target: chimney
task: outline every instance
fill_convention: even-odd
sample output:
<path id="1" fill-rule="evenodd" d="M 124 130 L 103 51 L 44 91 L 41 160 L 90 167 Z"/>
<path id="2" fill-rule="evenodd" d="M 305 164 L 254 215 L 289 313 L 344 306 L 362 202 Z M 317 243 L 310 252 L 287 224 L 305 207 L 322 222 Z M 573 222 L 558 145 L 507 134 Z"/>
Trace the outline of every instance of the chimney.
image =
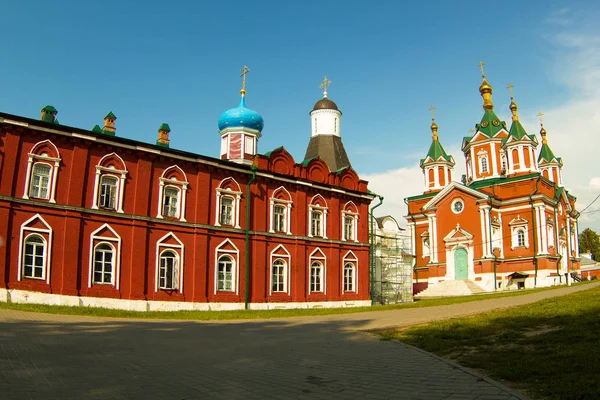
<path id="1" fill-rule="evenodd" d="M 55 117 L 57 113 L 57 111 L 53 106 L 49 105 L 46 105 L 41 111 L 41 116 L 40 120 L 47 122 L 54 123 L 55 121 Z"/>
<path id="2" fill-rule="evenodd" d="M 169 138 L 170 128 L 168 124 L 164 123 L 162 123 L 159 128 L 158 131 L 158 138 L 156 142 L 156 145 L 164 147 L 169 147 L 169 142 L 170 142 Z"/>
<path id="3" fill-rule="evenodd" d="M 109 135 L 114 136 L 116 131 L 115 124 L 115 120 L 118 118 L 110 111 L 104 118 L 105 123 L 104 121 L 103 133 Z"/>

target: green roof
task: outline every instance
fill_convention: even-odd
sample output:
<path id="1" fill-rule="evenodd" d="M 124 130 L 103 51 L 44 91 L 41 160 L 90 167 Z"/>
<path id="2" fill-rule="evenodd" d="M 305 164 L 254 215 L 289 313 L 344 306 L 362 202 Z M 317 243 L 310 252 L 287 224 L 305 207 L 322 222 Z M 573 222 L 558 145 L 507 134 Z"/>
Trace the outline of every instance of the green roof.
<path id="1" fill-rule="evenodd" d="M 512 122 L 509 133 L 511 134 L 509 135 L 515 138 L 515 139 L 520 140 L 525 137 L 527 136 L 531 139 L 521 124 L 519 120 L 516 120 Z"/>
<path id="2" fill-rule="evenodd" d="M 270 157 L 271 154 L 284 148 L 285 147 L 282 146 L 278 147 L 274 149 L 263 154 L 264 156 L 269 157 Z"/>
<path id="3" fill-rule="evenodd" d="M 427 154 L 427 158 L 428 157 L 435 161 L 439 160 L 440 157 L 444 159 L 446 161 L 451 162 L 451 156 L 450 156 L 446 153 L 438 139 L 433 139 L 431 145 Z M 421 165 L 423 165 L 425 159 L 421 159 Z"/>
<path id="4" fill-rule="evenodd" d="M 485 110 L 484 114 L 480 123 L 481 124 L 476 124 L 476 129 L 490 137 L 492 137 L 500 131 L 501 129 L 506 128 L 506 123 L 503 121 L 501 121 L 493 110 Z"/>
<path id="5" fill-rule="evenodd" d="M 105 116 L 105 120 L 106 118 L 117 119 L 117 117 L 111 112 L 113 111 L 111 111 Z"/>
<path id="6" fill-rule="evenodd" d="M 317 157 L 314 157 L 306 159 L 301 162 L 302 165 L 306 166 L 314 159 L 319 158 Z"/>
<path id="7" fill-rule="evenodd" d="M 493 185 L 500 183 L 510 182 L 514 181 L 525 180 L 536 178 L 540 176 L 538 172 L 530 174 L 507 178 L 505 177 L 485 179 L 485 180 L 474 181 L 467 185 L 469 188 L 476 189 Z"/>
<path id="8" fill-rule="evenodd" d="M 52 113 L 56 113 L 58 112 L 53 106 L 49 105 L 46 106 L 41 110 Z"/>
<path id="9" fill-rule="evenodd" d="M 542 144 L 542 145 L 538 159 L 538 163 L 543 160 L 547 162 L 551 162 L 554 158 L 555 159 L 559 160 L 555 156 L 547 143 Z"/>
<path id="10" fill-rule="evenodd" d="M 162 130 L 170 132 L 171 130 L 168 124 L 164 123 L 162 123 L 159 128 L 158 131 Z"/>
<path id="11" fill-rule="evenodd" d="M 440 192 L 436 192 L 434 193 L 430 193 L 424 194 L 408 197 L 405 199 L 408 201 L 416 200 L 421 199 L 433 197 L 439 193 Z"/>
<path id="12" fill-rule="evenodd" d="M 98 133 L 102 133 L 102 130 L 99 125 L 95 125 L 92 129 L 92 131 Z"/>

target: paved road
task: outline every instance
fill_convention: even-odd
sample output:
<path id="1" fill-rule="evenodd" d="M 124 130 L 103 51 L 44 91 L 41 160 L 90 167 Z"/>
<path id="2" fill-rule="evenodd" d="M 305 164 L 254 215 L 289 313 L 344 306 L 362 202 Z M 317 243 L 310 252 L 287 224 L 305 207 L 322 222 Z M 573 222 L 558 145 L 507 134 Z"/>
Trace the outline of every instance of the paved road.
<path id="1" fill-rule="evenodd" d="M 246 321 L 214 322 L 128 320 L 30 313 L 0 309 L 0 398 L 5 399 L 362 399 L 459 399 L 497 400 L 526 398 L 498 383 L 419 350 L 396 342 L 384 341 L 361 330 L 406 325 L 518 305 L 597 286 L 592 284 L 516 297 L 490 300 L 451 306 L 363 313 L 352 315 Z"/>

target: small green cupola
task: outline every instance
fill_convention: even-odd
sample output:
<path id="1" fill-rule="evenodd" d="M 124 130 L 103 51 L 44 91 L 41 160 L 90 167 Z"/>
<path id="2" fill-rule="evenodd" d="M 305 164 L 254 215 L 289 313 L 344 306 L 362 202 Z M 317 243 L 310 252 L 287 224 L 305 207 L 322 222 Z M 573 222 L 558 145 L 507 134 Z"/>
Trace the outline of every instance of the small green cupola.
<path id="1" fill-rule="evenodd" d="M 170 140 L 169 138 L 169 134 L 171 130 L 168 124 L 166 123 L 162 123 L 158 129 L 158 138 L 156 142 L 156 145 L 164 147 L 169 147 Z"/>
<path id="2" fill-rule="evenodd" d="M 539 113 L 541 129 L 540 130 L 540 134 L 542 138 L 542 144 L 538 158 L 538 164 L 541 174 L 546 178 L 557 184 L 559 187 L 563 187 L 562 174 L 563 161 L 560 157 L 556 157 L 548 144 L 547 137 L 547 133 L 543 125 L 542 118 L 543 113 Z"/>
<path id="3" fill-rule="evenodd" d="M 425 178 L 425 191 L 439 190 L 451 183 L 452 179 L 453 168 L 455 164 L 453 157 L 447 154 L 439 140 L 438 131 L 438 126 L 435 122 L 433 111 L 436 107 L 431 107 L 432 115 L 432 123 L 430 127 L 432 134 L 432 142 L 425 158 L 420 160 L 420 166 L 423 171 Z"/>
<path id="4" fill-rule="evenodd" d="M 102 131 L 102 133 L 112 136 L 114 136 L 116 132 L 115 122 L 117 118 L 113 113 L 111 110 L 104 118 L 104 125 Z"/>
<path id="5" fill-rule="evenodd" d="M 49 105 L 48 105 L 41 109 L 41 116 L 40 120 L 43 121 L 53 123 L 59 123 L 56 119 L 56 115 L 58 112 L 53 106 Z"/>
<path id="6" fill-rule="evenodd" d="M 518 111 L 518 107 L 514 100 L 514 98 L 512 95 L 512 85 L 508 85 L 511 92 L 511 102 L 509 108 L 512 114 L 512 123 L 509 131 L 509 135 L 516 140 L 520 140 L 525 137 L 529 137 L 519 120 Z"/>

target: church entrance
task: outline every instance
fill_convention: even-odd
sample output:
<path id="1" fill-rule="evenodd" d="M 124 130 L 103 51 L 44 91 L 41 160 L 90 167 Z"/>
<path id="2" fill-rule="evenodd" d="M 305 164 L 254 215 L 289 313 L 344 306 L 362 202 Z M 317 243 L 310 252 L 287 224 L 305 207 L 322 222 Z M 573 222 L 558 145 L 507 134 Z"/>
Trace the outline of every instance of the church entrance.
<path id="1" fill-rule="evenodd" d="M 468 254 L 466 249 L 462 248 L 455 249 L 454 256 L 455 280 L 464 280 L 468 279 Z"/>

